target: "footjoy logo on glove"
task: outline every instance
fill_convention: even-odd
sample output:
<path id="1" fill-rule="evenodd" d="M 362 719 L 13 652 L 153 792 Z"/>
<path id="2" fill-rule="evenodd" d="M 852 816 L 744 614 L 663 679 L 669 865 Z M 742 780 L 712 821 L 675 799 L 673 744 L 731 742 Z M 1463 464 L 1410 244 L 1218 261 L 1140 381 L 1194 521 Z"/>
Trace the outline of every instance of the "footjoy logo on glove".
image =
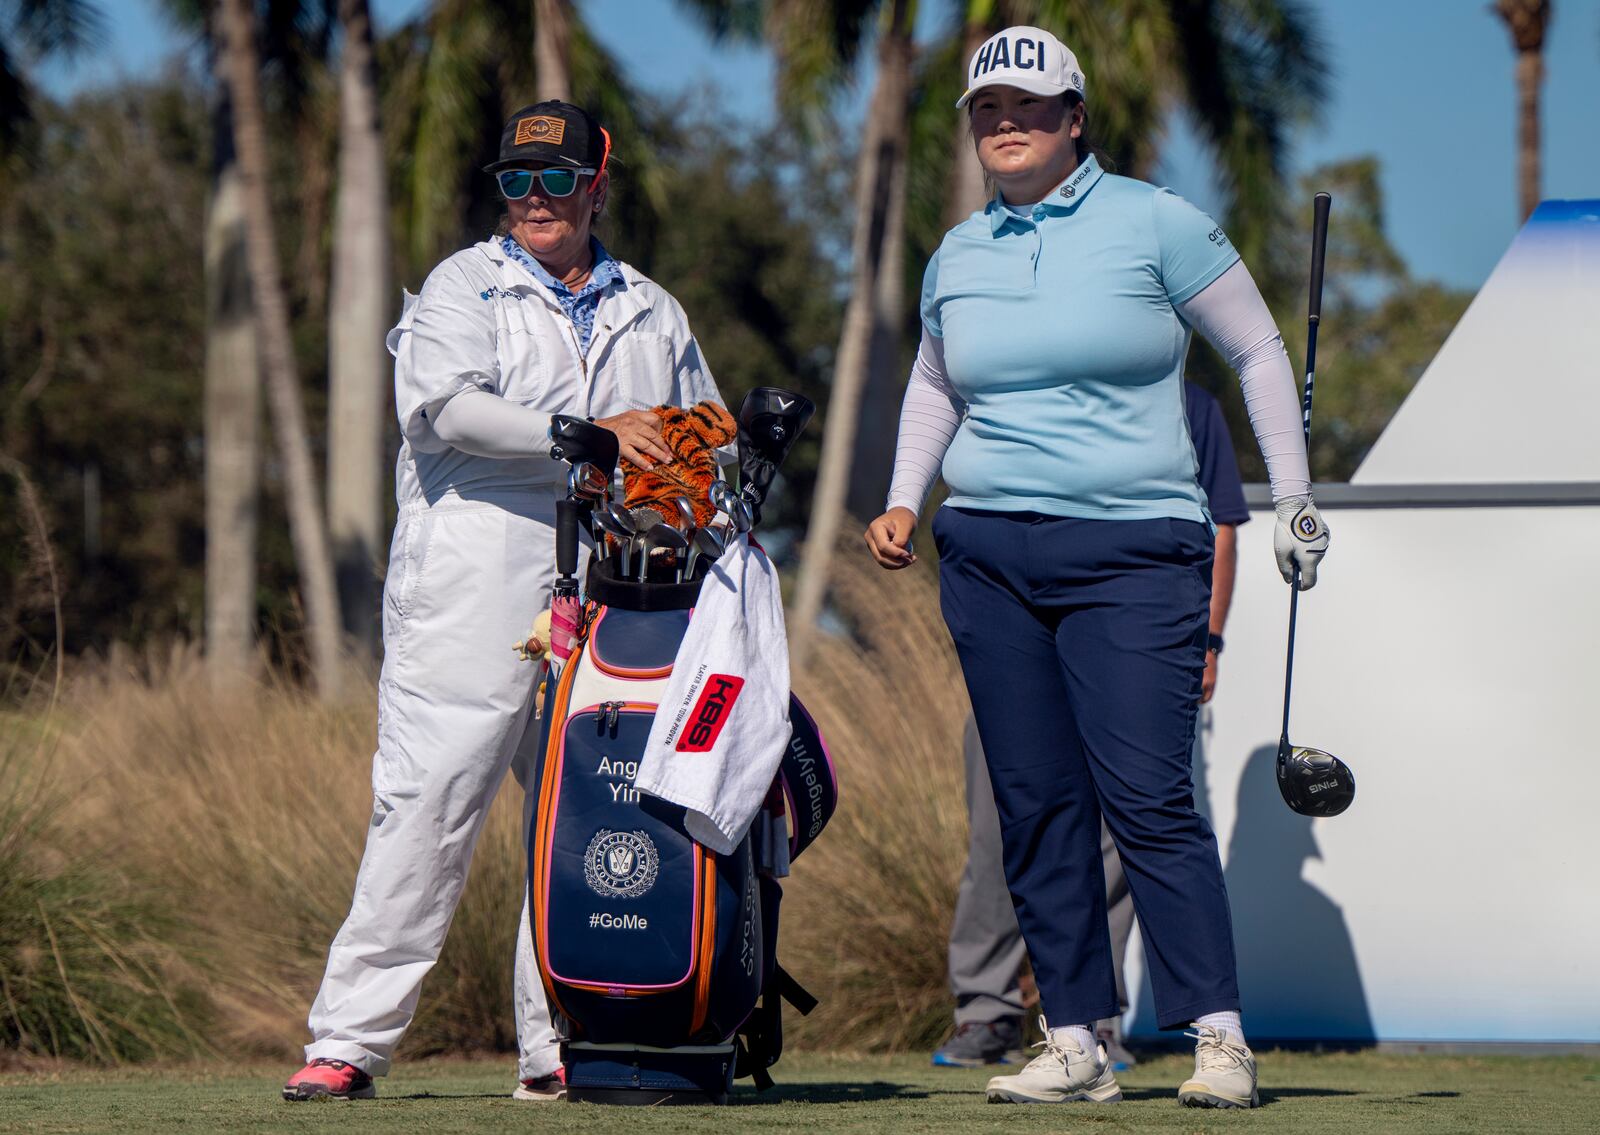
<path id="1" fill-rule="evenodd" d="M 682 753 L 701 753 L 710 751 L 714 746 L 745 683 L 744 679 L 726 674 L 712 674 L 708 678 L 675 751 Z"/>
<path id="2" fill-rule="evenodd" d="M 1315 539 L 1320 533 L 1320 527 L 1316 519 L 1308 513 L 1302 513 L 1296 523 L 1303 539 L 1310 540 Z"/>

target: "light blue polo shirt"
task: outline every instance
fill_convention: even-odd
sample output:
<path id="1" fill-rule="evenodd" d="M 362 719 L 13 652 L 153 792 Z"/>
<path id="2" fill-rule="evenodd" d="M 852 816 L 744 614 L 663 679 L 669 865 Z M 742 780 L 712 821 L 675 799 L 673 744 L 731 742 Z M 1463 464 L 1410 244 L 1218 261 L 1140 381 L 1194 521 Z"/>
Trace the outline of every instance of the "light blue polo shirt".
<path id="1" fill-rule="evenodd" d="M 1104 173 L 1092 155 L 1025 217 L 1014 216 L 998 199 L 948 232 L 926 269 L 920 310 L 927 330 L 943 339 L 946 370 L 969 410 L 942 463 L 951 506 L 1085 518 L 1124 519 L 1179 518 L 1209 523 L 1185 416 L 1182 374 L 1190 333 L 1173 308 L 1200 292 L 1239 259 L 1227 237 L 1209 217 L 1167 189 Z"/>

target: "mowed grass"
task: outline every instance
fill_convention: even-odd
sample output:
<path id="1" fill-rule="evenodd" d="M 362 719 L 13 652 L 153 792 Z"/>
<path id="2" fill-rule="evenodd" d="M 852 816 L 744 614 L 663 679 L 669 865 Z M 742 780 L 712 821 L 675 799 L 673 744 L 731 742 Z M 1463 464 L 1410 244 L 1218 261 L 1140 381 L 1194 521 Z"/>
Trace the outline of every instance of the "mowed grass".
<path id="1" fill-rule="evenodd" d="M 1280 1133 L 1451 1132 L 1593 1132 L 1600 1129 L 1600 1058 L 1373 1054 L 1311 1054 L 1271 1052 L 1262 1054 L 1263 1106 L 1254 1112 L 1205 1112 L 1178 1107 L 1174 1089 L 1192 1067 L 1187 1057 L 1154 1058 L 1120 1076 L 1126 1099 L 1117 1105 L 1066 1105 L 1045 1108 L 987 1105 L 980 1091 L 990 1072 L 934 1069 L 922 1057 L 795 1054 L 776 1068 L 780 1086 L 761 1095 L 741 1085 L 729 1107 L 629 1109 L 515 1102 L 508 1098 L 513 1064 L 509 1059 L 411 1062 L 381 1082 L 378 1101 L 289 1105 L 277 1097 L 287 1067 L 258 1065 L 226 1072 L 211 1066 L 111 1071 L 69 1070 L 0 1074 L 0 1131 L 29 1133 L 186 1131 L 495 1132 L 627 1131 L 631 1133 L 804 1132 L 969 1132 L 1148 1131 L 1202 1132 L 1244 1130 Z"/>

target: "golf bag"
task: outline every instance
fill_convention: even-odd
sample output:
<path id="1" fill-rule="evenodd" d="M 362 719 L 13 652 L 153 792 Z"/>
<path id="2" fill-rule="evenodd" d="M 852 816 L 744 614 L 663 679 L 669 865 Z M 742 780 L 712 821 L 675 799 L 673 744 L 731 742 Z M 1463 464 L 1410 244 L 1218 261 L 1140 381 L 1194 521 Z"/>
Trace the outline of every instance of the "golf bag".
<path id="1" fill-rule="evenodd" d="M 530 832 L 530 909 L 537 962 L 563 1045 L 569 1100 L 618 1103 L 723 1102 L 736 1077 L 753 1076 L 760 1088 L 781 1051 L 780 998 L 807 1012 L 815 1003 L 776 963 L 781 888 L 776 876 L 818 836 L 833 811 L 838 791 L 830 757 L 814 723 L 796 699 L 790 705 L 792 736 L 766 805 L 731 855 L 719 855 L 686 835 L 683 809 L 642 793 L 633 784 L 659 701 L 690 619 L 700 581 L 635 582 L 622 576 L 615 558 L 591 560 L 575 647 L 544 699 L 538 811 Z"/>

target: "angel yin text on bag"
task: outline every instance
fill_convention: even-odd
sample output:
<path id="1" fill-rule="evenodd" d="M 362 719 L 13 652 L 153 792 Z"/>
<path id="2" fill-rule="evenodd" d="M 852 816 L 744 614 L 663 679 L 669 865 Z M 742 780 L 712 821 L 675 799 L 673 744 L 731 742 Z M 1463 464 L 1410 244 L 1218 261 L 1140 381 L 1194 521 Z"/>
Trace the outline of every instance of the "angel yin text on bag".
<path id="1" fill-rule="evenodd" d="M 614 803 L 638 803 L 640 798 L 639 790 L 632 785 L 638 774 L 639 761 L 635 760 L 612 759 L 602 756 L 596 770 L 596 775 L 607 778 L 622 777 L 624 780 L 611 780 L 609 785 Z"/>

